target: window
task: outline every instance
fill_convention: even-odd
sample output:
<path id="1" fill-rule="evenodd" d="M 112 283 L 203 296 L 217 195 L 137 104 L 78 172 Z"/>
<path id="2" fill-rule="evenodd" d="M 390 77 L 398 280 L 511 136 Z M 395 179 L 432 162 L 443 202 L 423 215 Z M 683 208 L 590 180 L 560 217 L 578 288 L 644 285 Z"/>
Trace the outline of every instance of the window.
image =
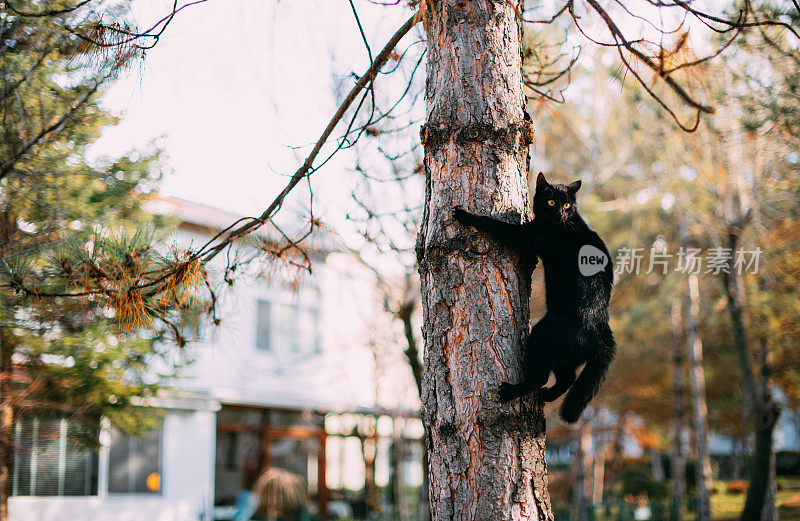
<path id="1" fill-rule="evenodd" d="M 108 493 L 126 493 L 155 494 L 161 492 L 162 440 L 162 428 L 154 428 L 139 437 L 128 435 L 114 429 L 111 434 L 108 469 Z"/>
<path id="2" fill-rule="evenodd" d="M 256 320 L 257 324 L 256 339 L 256 346 L 258 349 L 267 350 L 271 348 L 270 339 L 270 305 L 269 301 L 259 300 L 257 301 Z"/>
<path id="3" fill-rule="evenodd" d="M 97 494 L 97 479 L 98 459 L 97 454 L 86 446 L 87 441 L 97 441 L 97 430 L 87 428 L 81 421 L 60 417 L 22 417 L 15 424 L 14 436 L 15 450 L 12 473 L 11 494 L 19 496 L 77 496 Z"/>
<path id="4" fill-rule="evenodd" d="M 315 353 L 320 351 L 319 334 L 319 322 L 318 311 L 314 308 L 307 307 L 297 309 L 297 334 L 300 347 L 303 353 Z"/>
<path id="5" fill-rule="evenodd" d="M 299 352 L 299 338 L 297 320 L 297 307 L 292 305 L 280 304 L 274 306 L 275 322 L 272 334 L 275 347 L 285 352 L 294 353 Z"/>
<path id="6" fill-rule="evenodd" d="M 194 318 L 181 318 L 179 326 L 180 332 L 184 339 L 191 342 L 199 342 L 203 341 L 203 325 L 199 316 Z"/>
<path id="7" fill-rule="evenodd" d="M 311 306 L 294 304 L 274 303 L 262 300 L 257 300 L 256 348 L 266 350 L 271 349 L 293 354 L 307 354 L 320 352 L 319 329 L 319 314 L 317 309 Z"/>

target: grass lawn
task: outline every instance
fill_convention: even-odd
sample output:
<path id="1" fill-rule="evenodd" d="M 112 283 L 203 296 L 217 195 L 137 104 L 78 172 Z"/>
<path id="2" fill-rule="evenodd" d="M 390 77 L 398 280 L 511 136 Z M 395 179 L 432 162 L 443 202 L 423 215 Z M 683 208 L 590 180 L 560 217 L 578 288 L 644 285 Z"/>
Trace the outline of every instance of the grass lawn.
<path id="1" fill-rule="evenodd" d="M 727 482 L 715 482 L 715 487 L 722 492 L 713 495 L 711 501 L 713 521 L 726 521 L 738 519 L 744 504 L 745 494 L 729 494 L 725 491 L 727 487 Z M 781 521 L 800 521 L 800 478 L 778 478 L 782 489 L 778 493 L 779 516 Z"/>
<path id="2" fill-rule="evenodd" d="M 712 521 L 738 521 L 745 502 L 746 493 L 734 494 L 727 492 L 729 481 L 714 481 L 714 488 L 719 491 L 711 496 Z M 800 476 L 791 478 L 779 478 L 778 504 L 780 521 L 800 521 Z M 615 503 L 608 505 L 609 511 L 606 506 L 596 505 L 594 512 L 594 521 L 616 521 L 620 519 L 633 519 L 632 505 L 626 505 L 626 510 L 620 514 Z M 652 519 L 657 520 L 669 519 L 669 500 L 651 503 Z M 562 521 L 568 519 L 575 519 L 574 509 L 567 505 L 559 504 L 554 501 L 553 506 L 556 513 L 556 521 Z M 685 511 L 683 521 L 696 521 L 696 512 Z"/>

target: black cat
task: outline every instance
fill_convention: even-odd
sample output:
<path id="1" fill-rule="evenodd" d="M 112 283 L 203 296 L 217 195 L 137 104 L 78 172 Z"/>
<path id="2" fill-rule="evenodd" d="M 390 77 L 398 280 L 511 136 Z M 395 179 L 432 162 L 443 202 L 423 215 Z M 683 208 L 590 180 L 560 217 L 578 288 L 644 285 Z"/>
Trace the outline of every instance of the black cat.
<path id="1" fill-rule="evenodd" d="M 541 390 L 544 401 L 553 401 L 569 390 L 560 409 L 561 418 L 570 423 L 575 422 L 598 391 L 615 355 L 616 346 L 609 324 L 609 305 L 613 280 L 613 269 L 609 252 L 601 238 L 591 230 L 577 212 L 575 196 L 581 184 L 579 180 L 567 185 L 548 183 L 542 174 L 538 174 L 534 199 L 534 220 L 528 223 L 513 224 L 469 212 L 459 207 L 454 209 L 453 216 L 458 222 L 475 227 L 534 261 L 538 258 L 544 263 L 547 313 L 532 327 L 527 343 L 523 381 L 515 385 L 504 381 L 499 388 L 500 400 L 505 402 L 541 388 L 546 384 L 552 370 L 556 378 L 554 386 Z M 585 362 L 585 367 L 576 380 L 576 369 Z"/>

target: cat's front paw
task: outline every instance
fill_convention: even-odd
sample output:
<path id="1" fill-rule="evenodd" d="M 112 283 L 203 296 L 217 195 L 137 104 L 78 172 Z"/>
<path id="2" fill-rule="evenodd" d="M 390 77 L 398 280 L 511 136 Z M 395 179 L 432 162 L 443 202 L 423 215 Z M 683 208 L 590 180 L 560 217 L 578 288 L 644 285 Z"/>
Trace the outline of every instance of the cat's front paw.
<path id="1" fill-rule="evenodd" d="M 517 386 L 508 382 L 501 382 L 498 392 L 500 402 L 507 402 L 512 400 L 517 397 L 518 397 Z"/>
<path id="2" fill-rule="evenodd" d="M 458 222 L 463 225 L 469 225 L 474 219 L 475 215 L 460 206 L 455 206 L 452 212 L 453 218 Z"/>

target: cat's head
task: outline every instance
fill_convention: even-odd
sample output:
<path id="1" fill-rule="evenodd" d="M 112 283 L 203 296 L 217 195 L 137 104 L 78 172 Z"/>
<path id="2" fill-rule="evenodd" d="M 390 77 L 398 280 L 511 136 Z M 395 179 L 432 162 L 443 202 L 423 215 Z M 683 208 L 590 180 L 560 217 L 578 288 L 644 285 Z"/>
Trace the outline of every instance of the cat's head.
<path id="1" fill-rule="evenodd" d="M 534 213 L 537 218 L 542 218 L 555 224 L 565 223 L 570 219 L 577 210 L 576 205 L 576 194 L 581 185 L 581 181 L 579 180 L 569 184 L 549 184 L 541 172 L 537 175 L 536 187 L 534 197 Z"/>

